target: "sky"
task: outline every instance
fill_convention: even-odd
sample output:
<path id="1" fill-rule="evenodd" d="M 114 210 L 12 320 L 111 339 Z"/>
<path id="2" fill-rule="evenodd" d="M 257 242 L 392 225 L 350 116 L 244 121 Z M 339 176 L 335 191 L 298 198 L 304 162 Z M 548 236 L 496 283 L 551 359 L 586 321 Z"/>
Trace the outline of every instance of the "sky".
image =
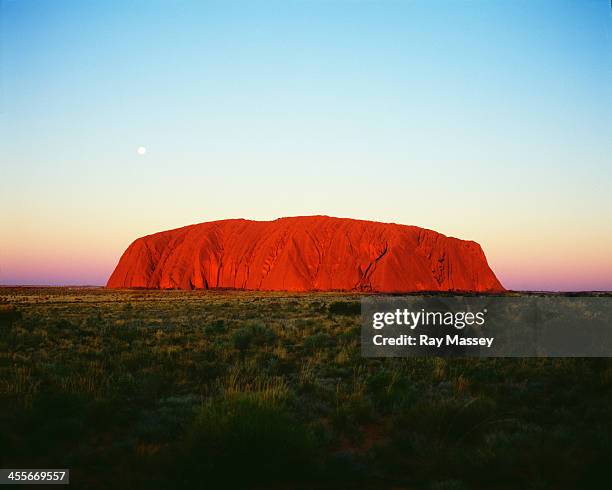
<path id="1" fill-rule="evenodd" d="M 227 218 L 273 219 L 284 216 L 321 214 L 415 225 L 481 243 L 492 269 L 506 288 L 520 290 L 612 290 L 612 15 L 609 0 L 447 1 L 286 0 L 282 1 L 74 0 L 0 0 L 0 284 L 104 285 L 124 249 L 139 236 L 194 223 Z"/>

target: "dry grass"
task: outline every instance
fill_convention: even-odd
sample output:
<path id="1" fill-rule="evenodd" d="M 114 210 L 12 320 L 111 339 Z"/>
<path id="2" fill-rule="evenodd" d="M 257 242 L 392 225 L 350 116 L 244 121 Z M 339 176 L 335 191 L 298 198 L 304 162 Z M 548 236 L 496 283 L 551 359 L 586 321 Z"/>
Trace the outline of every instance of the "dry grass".
<path id="1" fill-rule="evenodd" d="M 109 291 L 101 289 L 33 288 L 0 288 L 0 459 L 2 467 L 73 467 L 73 486 L 107 488 L 110 475 L 123 475 L 116 488 L 191 488 L 202 486 L 202 481 L 223 486 L 270 488 L 358 488 L 591 488 L 607 475 L 606 461 L 612 460 L 612 362 L 599 359 L 365 359 L 360 356 L 358 295 L 330 293 L 305 294 L 205 291 Z"/>

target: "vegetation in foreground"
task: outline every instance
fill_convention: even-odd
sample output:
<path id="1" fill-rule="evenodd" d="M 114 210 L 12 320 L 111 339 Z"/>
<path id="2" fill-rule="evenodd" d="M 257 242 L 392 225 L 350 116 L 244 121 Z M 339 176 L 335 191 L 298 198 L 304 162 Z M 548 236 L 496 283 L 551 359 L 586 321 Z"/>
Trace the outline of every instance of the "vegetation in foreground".
<path id="1" fill-rule="evenodd" d="M 360 356 L 358 295 L 227 292 L 127 291 L 54 288 L 0 288 L 0 468 L 71 468 L 71 486 L 79 488 L 200 488 L 231 487 L 264 488 L 393 488 L 425 489 L 596 488 L 609 479 L 609 464 L 612 460 L 612 363 L 610 359 L 365 359 Z"/>

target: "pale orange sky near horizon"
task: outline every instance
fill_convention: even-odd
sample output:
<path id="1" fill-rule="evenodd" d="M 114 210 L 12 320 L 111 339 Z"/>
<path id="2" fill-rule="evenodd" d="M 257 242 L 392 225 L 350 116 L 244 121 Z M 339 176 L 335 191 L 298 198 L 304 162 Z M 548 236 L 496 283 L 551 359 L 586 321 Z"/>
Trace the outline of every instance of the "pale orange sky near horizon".
<path id="1" fill-rule="evenodd" d="M 124 250 L 136 237 L 201 221 L 195 220 L 173 224 L 163 222 L 134 224 L 134 231 L 125 228 L 120 230 L 108 219 L 104 222 L 98 218 L 96 225 L 85 231 L 76 227 L 49 223 L 53 230 L 45 230 L 44 225 L 22 227 L 16 241 L 11 244 L 2 239 L 2 250 L 8 250 L 13 263 L 3 260 L 0 278 L 19 273 L 20 280 L 9 284 L 104 285 Z M 510 233 L 496 228 L 488 230 L 474 226 L 463 226 L 473 233 L 452 233 L 442 229 L 431 228 L 462 239 L 475 239 L 474 234 L 485 235 L 485 240 L 476 240 L 482 245 L 490 265 L 504 286 L 509 289 L 524 290 L 610 290 L 610 278 L 612 274 L 612 260 L 604 236 L 600 243 L 589 243 L 590 234 L 581 240 L 578 233 L 570 241 L 564 233 L 557 233 L 554 229 L 534 231 L 532 238 L 527 234 L 520 240 L 512 240 Z M 559 246 L 551 251 L 548 246 L 551 240 L 556 240 Z M 413 223 L 384 218 L 379 221 L 391 221 L 407 224 Z M 61 278 L 56 281 L 46 281 L 40 277 Z M 48 237 L 45 241 L 37 240 L 40 235 Z M 210 215 L 210 220 L 221 217 Z M 487 230 L 491 233 L 487 239 Z"/>

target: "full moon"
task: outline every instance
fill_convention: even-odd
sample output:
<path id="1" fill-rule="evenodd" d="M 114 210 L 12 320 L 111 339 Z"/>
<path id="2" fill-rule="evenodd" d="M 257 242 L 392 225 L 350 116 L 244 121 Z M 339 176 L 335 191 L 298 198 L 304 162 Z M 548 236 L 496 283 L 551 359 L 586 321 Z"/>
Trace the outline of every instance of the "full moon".
<path id="1" fill-rule="evenodd" d="M 139 146 L 137 149 L 137 153 L 142 156 L 142 155 L 146 154 L 147 150 L 146 147 L 142 146 Z"/>

